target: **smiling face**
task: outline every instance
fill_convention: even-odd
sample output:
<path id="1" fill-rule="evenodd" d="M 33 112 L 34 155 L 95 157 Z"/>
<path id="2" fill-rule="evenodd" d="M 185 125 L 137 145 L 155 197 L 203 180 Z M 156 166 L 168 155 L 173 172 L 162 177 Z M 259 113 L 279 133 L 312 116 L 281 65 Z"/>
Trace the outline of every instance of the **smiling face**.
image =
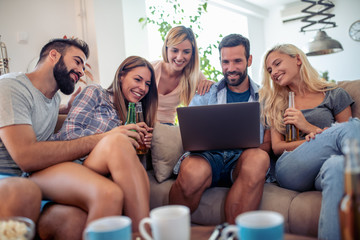
<path id="1" fill-rule="evenodd" d="M 56 81 L 59 89 L 65 94 L 70 94 L 74 91 L 75 85 L 78 81 L 84 74 L 84 67 L 86 58 L 84 53 L 80 49 L 73 47 L 69 47 L 64 55 L 60 57 L 58 61 L 54 67 L 53 72 Z"/>
<path id="2" fill-rule="evenodd" d="M 171 68 L 175 71 L 182 71 L 190 61 L 192 56 L 192 47 L 191 42 L 187 39 L 185 40 L 179 44 L 173 46 L 169 46 L 167 50 L 167 55 Z"/>
<path id="3" fill-rule="evenodd" d="M 252 60 L 252 56 L 250 55 L 248 61 L 246 58 L 245 47 L 241 45 L 233 47 L 223 47 L 221 50 L 221 64 L 224 77 L 226 81 L 229 86 L 238 86 L 243 83 L 247 76 L 247 67 L 251 65 Z"/>
<path id="4" fill-rule="evenodd" d="M 272 51 L 267 57 L 265 62 L 267 71 L 270 75 L 274 83 L 283 86 L 290 86 L 298 83 L 300 78 L 300 68 L 302 63 L 298 55 L 294 57 L 289 56 L 288 54 L 284 54 L 278 51 Z"/>
<path id="5" fill-rule="evenodd" d="M 149 89 L 151 82 L 151 74 L 150 70 L 146 67 L 142 67 L 138 67 L 134 68 L 125 75 L 120 78 L 121 87 L 124 98 L 130 102 L 137 102 L 141 100 L 149 91 Z"/>

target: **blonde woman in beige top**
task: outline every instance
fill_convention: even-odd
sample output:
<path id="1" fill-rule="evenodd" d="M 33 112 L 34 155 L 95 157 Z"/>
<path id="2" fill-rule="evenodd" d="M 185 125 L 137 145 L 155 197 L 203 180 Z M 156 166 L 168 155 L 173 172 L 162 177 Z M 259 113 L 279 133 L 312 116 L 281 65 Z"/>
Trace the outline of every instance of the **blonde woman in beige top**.
<path id="1" fill-rule="evenodd" d="M 178 26 L 171 29 L 166 36 L 162 50 L 163 60 L 156 61 L 152 63 L 155 71 L 156 81 L 158 92 L 158 105 L 157 120 L 162 123 L 174 124 L 175 120 L 176 108 L 181 104 L 188 106 L 191 100 L 196 93 L 201 95 L 208 91 L 214 82 L 207 80 L 205 76 L 200 72 L 199 63 L 199 55 L 195 37 L 192 30 L 183 26 Z"/>

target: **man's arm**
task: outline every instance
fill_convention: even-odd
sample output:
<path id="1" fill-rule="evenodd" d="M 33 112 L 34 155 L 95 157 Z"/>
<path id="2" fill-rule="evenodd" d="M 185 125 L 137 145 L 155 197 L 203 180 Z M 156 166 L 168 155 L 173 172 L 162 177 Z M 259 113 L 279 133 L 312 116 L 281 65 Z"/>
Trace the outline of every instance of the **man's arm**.
<path id="1" fill-rule="evenodd" d="M 68 141 L 37 141 L 36 136 L 31 125 L 21 124 L 23 125 L 12 125 L 0 128 L 0 137 L 5 146 L 12 158 L 21 169 L 26 172 L 30 172 L 40 170 L 58 163 L 67 161 L 71 161 L 87 155 L 95 146 L 107 133 L 99 134 Z"/>
<path id="2" fill-rule="evenodd" d="M 271 133 L 270 129 L 266 129 L 264 130 L 264 134 L 263 143 L 258 147 L 261 149 L 265 151 L 269 154 L 270 154 L 271 148 Z"/>

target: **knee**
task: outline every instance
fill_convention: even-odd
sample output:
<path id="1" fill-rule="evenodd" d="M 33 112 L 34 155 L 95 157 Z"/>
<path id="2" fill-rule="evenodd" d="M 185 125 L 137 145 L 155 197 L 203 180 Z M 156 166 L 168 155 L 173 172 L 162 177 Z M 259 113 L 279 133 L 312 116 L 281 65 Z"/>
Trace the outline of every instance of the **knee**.
<path id="1" fill-rule="evenodd" d="M 103 138 L 103 139 L 97 144 L 101 146 L 102 151 L 106 154 L 113 154 L 118 152 L 118 151 L 122 152 L 126 152 L 127 154 L 131 154 L 132 152 L 135 156 L 137 154 L 136 153 L 135 149 L 130 140 L 129 137 L 123 134 L 119 133 L 112 133 Z"/>
<path id="2" fill-rule="evenodd" d="M 336 179 L 343 179 L 344 169 L 344 160 L 345 160 L 344 156 L 340 155 L 334 155 L 332 156 L 324 162 L 321 168 L 321 172 L 323 172 L 323 175 L 329 176 L 329 178 Z"/>
<path id="3" fill-rule="evenodd" d="M 27 206 L 30 204 L 36 204 L 40 210 L 40 205 L 42 198 L 41 190 L 34 182 L 30 180 L 25 178 L 11 177 L 12 178 L 7 178 L 0 181 L 0 188 L 2 193 L 1 195 L 12 199 L 11 202 L 16 202 L 22 205 Z"/>
<path id="4" fill-rule="evenodd" d="M 44 209 L 39 219 L 37 226 L 37 231 L 39 239 L 82 239 L 82 233 L 85 227 L 86 222 L 87 218 L 87 213 L 82 210 L 78 208 L 64 205 L 56 204 L 52 204 Z"/>
<path id="5" fill-rule="evenodd" d="M 356 118 L 350 118 L 348 122 L 343 122 L 336 126 L 341 129 L 340 134 L 341 135 L 342 135 L 346 138 L 352 139 L 356 139 L 360 141 L 360 120 Z"/>
<path id="6" fill-rule="evenodd" d="M 247 154 L 243 160 L 243 161 L 247 163 L 243 165 L 249 165 L 246 169 L 251 175 L 256 176 L 265 176 L 270 166 L 270 159 L 268 153 L 262 150 L 257 148 L 258 149 L 248 149 L 250 150 L 249 154 Z"/>
<path id="7" fill-rule="evenodd" d="M 40 188 L 33 182 L 31 180 L 23 178 L 12 177 L 10 178 L 2 179 L 0 182 L 0 194 L 1 198 L 0 211 L 0 215 L 4 217 L 18 215 L 30 218 L 36 222 L 40 213 L 40 209 L 42 196 Z"/>
<path id="8" fill-rule="evenodd" d="M 184 196 L 193 196 L 193 194 L 197 192 L 202 188 L 206 189 L 209 182 L 209 180 L 211 185 L 211 173 L 209 176 L 209 166 L 203 166 L 203 164 L 197 164 L 196 168 L 193 164 L 188 164 L 184 162 L 181 166 L 180 171 L 175 183 L 180 189 Z"/>
<path id="9" fill-rule="evenodd" d="M 93 196 L 92 201 L 91 203 L 103 206 L 104 208 L 119 209 L 117 210 L 121 212 L 122 207 L 123 208 L 124 197 L 124 193 L 120 187 L 116 184 L 113 182 L 109 181 L 106 185 L 102 185 L 100 188 L 98 187 L 94 190 L 92 196 Z"/>
<path id="10" fill-rule="evenodd" d="M 240 160 L 241 163 L 236 166 L 242 168 L 239 170 L 234 172 L 239 172 L 240 177 L 236 177 L 236 179 L 241 179 L 239 180 L 243 181 L 246 179 L 246 181 L 249 185 L 254 186 L 260 183 L 265 181 L 266 174 L 269 168 L 270 164 L 270 159 L 268 154 L 264 151 L 260 149 L 248 149 L 251 150 L 247 152 Z"/>

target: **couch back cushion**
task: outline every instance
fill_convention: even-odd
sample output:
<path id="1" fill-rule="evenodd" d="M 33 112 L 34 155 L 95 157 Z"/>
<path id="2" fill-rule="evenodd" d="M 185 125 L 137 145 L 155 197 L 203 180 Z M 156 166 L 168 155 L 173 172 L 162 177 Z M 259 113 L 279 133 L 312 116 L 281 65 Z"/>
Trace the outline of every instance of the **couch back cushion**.
<path id="1" fill-rule="evenodd" d="M 346 90 L 355 102 L 352 106 L 352 113 L 353 117 L 355 117 L 360 118 L 360 80 L 355 80 L 351 81 L 342 81 L 338 82 L 338 86 Z"/>
<path id="2" fill-rule="evenodd" d="M 173 169 L 178 160 L 184 152 L 182 145 L 182 143 L 179 126 L 171 126 L 164 124 L 157 123 L 154 127 L 151 148 L 151 152 L 152 164 L 156 180 L 161 183 L 171 177 Z"/>

